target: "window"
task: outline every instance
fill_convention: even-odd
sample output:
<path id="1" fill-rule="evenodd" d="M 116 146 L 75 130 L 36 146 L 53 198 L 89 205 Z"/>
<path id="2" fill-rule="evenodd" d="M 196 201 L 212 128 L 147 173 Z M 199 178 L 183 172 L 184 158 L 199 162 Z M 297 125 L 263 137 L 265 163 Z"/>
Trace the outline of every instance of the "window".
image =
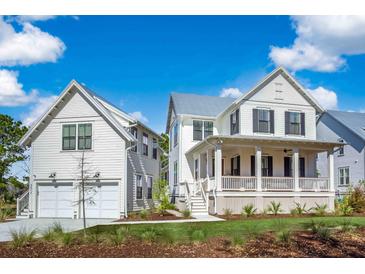
<path id="1" fill-rule="evenodd" d="M 270 132 L 270 114 L 269 110 L 259 109 L 258 112 L 258 128 L 259 132 L 268 133 Z"/>
<path id="2" fill-rule="evenodd" d="M 194 177 L 197 181 L 199 177 L 199 159 L 195 159 L 194 164 Z"/>
<path id="3" fill-rule="evenodd" d="M 266 177 L 272 177 L 273 175 L 273 157 L 271 156 L 262 156 L 261 159 L 261 176 Z M 251 155 L 251 176 L 256 176 L 256 159 L 255 155 Z"/>
<path id="4" fill-rule="evenodd" d="M 62 136 L 62 149 L 65 150 L 75 150 L 76 148 L 76 125 L 74 124 L 70 125 L 63 125 Z"/>
<path id="5" fill-rule="evenodd" d="M 148 134 L 144 133 L 143 134 L 143 155 L 148 156 Z"/>
<path id="6" fill-rule="evenodd" d="M 202 140 L 202 132 L 203 122 L 198 120 L 193 120 L 193 139 L 194 141 L 198 141 Z"/>
<path id="7" fill-rule="evenodd" d="M 239 109 L 238 109 L 230 115 L 230 129 L 231 135 L 238 134 L 239 132 Z"/>
<path id="8" fill-rule="evenodd" d="M 231 159 L 231 175 L 234 176 L 239 176 L 240 174 L 240 156 L 238 156 L 240 155 L 236 156 L 232 158 Z"/>
<path id="9" fill-rule="evenodd" d="M 350 184 L 349 171 L 349 167 L 340 167 L 339 170 L 339 185 L 342 186 L 346 186 Z"/>
<path id="10" fill-rule="evenodd" d="M 178 124 L 176 121 L 173 129 L 174 133 L 173 131 L 174 141 L 174 146 L 175 148 L 178 143 Z"/>
<path id="11" fill-rule="evenodd" d="M 142 191 L 143 193 L 142 186 L 142 175 L 136 175 L 136 199 L 142 199 Z"/>
<path id="12" fill-rule="evenodd" d="M 156 138 L 153 138 L 153 149 L 152 153 L 153 151 L 152 157 L 153 159 L 157 159 L 157 154 L 158 144 Z"/>
<path id="13" fill-rule="evenodd" d="M 131 130 L 131 134 L 137 139 L 137 143 L 131 148 L 131 151 L 136 152 L 137 152 L 138 148 L 138 132 L 136 127 L 132 127 Z"/>
<path id="14" fill-rule="evenodd" d="M 204 139 L 208 137 L 209 136 L 213 135 L 213 122 L 211 121 L 204 121 Z"/>
<path id="15" fill-rule="evenodd" d="M 289 115 L 289 134 L 293 134 L 300 135 L 300 126 L 301 128 L 300 121 L 300 113 L 294 112 L 290 112 Z"/>
<path id="16" fill-rule="evenodd" d="M 284 157 L 284 176 L 287 177 L 293 177 L 294 175 L 293 170 L 293 166 L 292 157 Z M 299 177 L 305 177 L 305 159 L 304 157 L 300 157 L 299 160 Z"/>
<path id="17" fill-rule="evenodd" d="M 153 177 L 151 176 L 147 176 L 147 199 L 152 199 L 152 193 Z"/>
<path id="18" fill-rule="evenodd" d="M 79 124 L 78 127 L 78 149 L 81 150 L 91 149 L 92 141 L 92 125 L 90 124 Z"/>
<path id="19" fill-rule="evenodd" d="M 344 156 L 344 146 L 345 145 L 341 146 L 338 150 L 338 156 Z M 339 139 L 339 142 L 344 143 L 344 140 L 343 139 Z"/>
<path id="20" fill-rule="evenodd" d="M 174 174 L 174 186 L 177 186 L 178 182 L 177 176 L 178 174 L 178 168 L 177 161 L 175 161 L 174 164 L 174 168 L 173 172 L 174 170 L 173 176 Z"/>
<path id="21" fill-rule="evenodd" d="M 264 177 L 268 177 L 269 175 L 269 163 L 268 156 L 262 156 L 261 160 L 262 170 L 262 176 Z"/>

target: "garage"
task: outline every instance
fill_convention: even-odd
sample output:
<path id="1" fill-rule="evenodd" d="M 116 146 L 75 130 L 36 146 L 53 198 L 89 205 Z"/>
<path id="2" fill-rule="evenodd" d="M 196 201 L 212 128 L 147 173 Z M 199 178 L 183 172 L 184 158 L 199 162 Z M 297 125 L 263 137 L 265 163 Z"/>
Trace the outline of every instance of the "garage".
<path id="1" fill-rule="evenodd" d="M 72 183 L 51 183 L 47 184 L 38 184 L 38 217 L 49 218 L 73 218 L 73 195 L 74 191 Z"/>
<path id="2" fill-rule="evenodd" d="M 89 186 L 86 191 L 86 198 L 85 209 L 87 218 L 107 218 L 116 219 L 120 217 L 120 202 L 119 195 L 120 197 L 119 184 L 117 183 L 102 183 Z"/>

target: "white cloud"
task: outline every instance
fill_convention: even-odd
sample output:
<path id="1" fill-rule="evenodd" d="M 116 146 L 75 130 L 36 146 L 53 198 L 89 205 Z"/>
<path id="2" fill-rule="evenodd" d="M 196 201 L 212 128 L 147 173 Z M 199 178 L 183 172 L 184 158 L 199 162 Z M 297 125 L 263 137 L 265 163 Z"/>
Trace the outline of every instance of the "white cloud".
<path id="1" fill-rule="evenodd" d="M 308 89 L 308 90 L 319 103 L 319 104 L 326 109 L 336 109 L 338 108 L 337 103 L 337 95 L 334 91 L 326 89 L 321 86 L 320 86 L 315 89 Z"/>
<path id="2" fill-rule="evenodd" d="M 269 55 L 270 59 L 277 65 L 283 66 L 293 71 L 305 70 L 310 70 L 324 72 L 333 72 L 343 67 L 346 63 L 345 57 L 350 55 L 365 54 L 365 16 L 294 16 L 291 17 L 297 36 L 292 45 L 287 47 L 282 47 L 272 46 Z"/>
<path id="3" fill-rule="evenodd" d="M 56 16 L 52 15 L 23 15 L 19 16 L 16 16 L 17 20 L 21 22 L 28 22 L 41 21 L 45 21 L 56 18 Z"/>
<path id="4" fill-rule="evenodd" d="M 36 104 L 30 108 L 30 112 L 22 115 L 23 117 L 23 124 L 29 126 L 34 122 L 40 118 L 50 107 L 55 101 L 58 97 L 54 95 L 46 97 L 41 97 L 37 98 Z"/>
<path id="5" fill-rule="evenodd" d="M 45 32 L 34 26 L 28 22 L 21 23 L 22 31 L 17 32 L 11 24 L 0 17 L 0 66 L 30 65 L 32 64 L 50 62 L 56 62 L 62 55 L 66 48 L 64 44 L 60 39 Z"/>
<path id="6" fill-rule="evenodd" d="M 135 119 L 143 123 L 147 123 L 149 122 L 148 118 L 143 115 L 142 112 L 138 111 L 134 112 L 128 114 L 133 117 Z"/>
<path id="7" fill-rule="evenodd" d="M 23 89 L 23 85 L 18 82 L 18 72 L 14 71 L 6 70 L 2 69 L 0 72 L 0 106 L 15 106 L 24 105 L 35 101 L 37 97 L 38 93 L 36 90 L 33 90 L 27 94 Z"/>
<path id="8" fill-rule="evenodd" d="M 222 91 L 220 93 L 220 97 L 228 97 L 237 98 L 241 96 L 242 94 L 242 92 L 237 88 L 225 88 L 227 89 L 222 89 Z"/>

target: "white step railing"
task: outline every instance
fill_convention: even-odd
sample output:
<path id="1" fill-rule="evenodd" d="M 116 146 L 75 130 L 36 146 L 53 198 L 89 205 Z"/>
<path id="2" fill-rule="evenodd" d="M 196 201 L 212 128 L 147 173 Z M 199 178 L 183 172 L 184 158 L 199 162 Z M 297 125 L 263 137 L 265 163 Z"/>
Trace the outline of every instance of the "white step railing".
<path id="1" fill-rule="evenodd" d="M 248 176 L 250 177 L 234 176 L 222 176 L 222 190 L 229 190 L 250 191 L 255 191 L 257 186 L 256 184 L 257 182 L 256 177 Z"/>
<path id="2" fill-rule="evenodd" d="M 27 190 L 18 198 L 17 199 L 17 209 L 16 207 L 17 216 L 19 216 L 24 209 L 28 207 L 29 203 L 29 190 Z"/>
<path id="3" fill-rule="evenodd" d="M 262 177 L 262 190 L 265 191 L 293 191 L 294 189 L 294 178 L 290 177 Z"/>
<path id="4" fill-rule="evenodd" d="M 301 190 L 302 191 L 329 191 L 330 187 L 329 186 L 329 178 L 325 177 L 321 177 L 323 178 L 299 178 L 299 187 Z"/>

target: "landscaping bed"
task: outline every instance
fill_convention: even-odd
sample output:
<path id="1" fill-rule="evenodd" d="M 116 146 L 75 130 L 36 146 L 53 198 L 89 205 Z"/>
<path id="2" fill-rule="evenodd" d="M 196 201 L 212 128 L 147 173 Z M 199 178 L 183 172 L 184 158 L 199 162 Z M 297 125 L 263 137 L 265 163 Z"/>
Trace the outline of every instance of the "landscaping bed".
<path id="1" fill-rule="evenodd" d="M 71 233 L 63 233 L 62 228 L 57 226 L 43 233 L 43 238 L 33 238 L 34 234 L 15 235 L 13 242 L 0 244 L 0 257 L 134 257 L 200 257 L 204 258 L 227 257 L 243 258 L 248 257 L 365 257 L 365 217 L 325 217 L 303 218 L 277 218 L 268 219 L 252 219 L 218 222 L 147 224 L 129 225 L 106 225 L 89 228 L 85 238 L 82 231 Z"/>
<path id="2" fill-rule="evenodd" d="M 124 218 L 114 221 L 116 222 L 120 222 L 139 221 L 149 221 L 168 220 L 176 220 L 189 219 L 192 217 L 178 217 L 172 214 L 168 213 L 161 214 L 157 213 L 149 213 L 149 214 L 145 216 L 141 216 L 141 214 L 131 214 L 127 217 L 129 218 Z"/>

